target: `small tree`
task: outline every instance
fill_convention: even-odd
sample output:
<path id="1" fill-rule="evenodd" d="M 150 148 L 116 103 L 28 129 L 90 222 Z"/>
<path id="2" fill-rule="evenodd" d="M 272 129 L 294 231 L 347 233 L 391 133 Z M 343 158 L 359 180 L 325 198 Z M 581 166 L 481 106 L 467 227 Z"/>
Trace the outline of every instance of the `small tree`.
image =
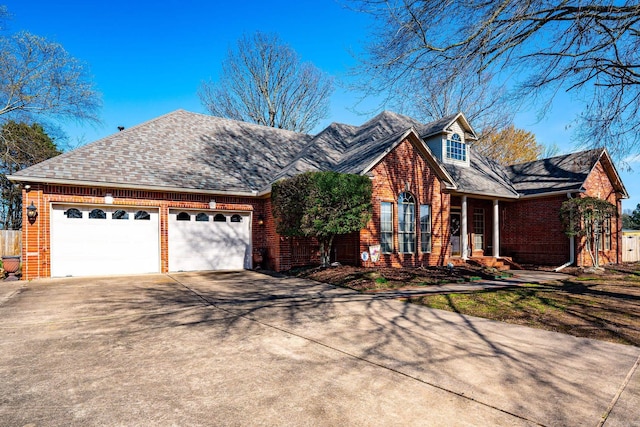
<path id="1" fill-rule="evenodd" d="M 17 123 L 13 121 L 8 121 L 0 129 L 0 187 L 2 194 L 0 209 L 0 219 L 4 229 L 19 229 L 22 224 L 22 195 L 20 189 L 8 180 L 6 176 L 32 165 L 58 155 L 61 153 L 52 139 L 47 135 L 42 127 L 38 124 Z"/>
<path id="2" fill-rule="evenodd" d="M 580 236 L 584 236 L 586 240 L 586 247 L 589 254 L 595 267 L 599 267 L 598 252 L 600 234 L 607 219 L 616 216 L 617 210 L 616 206 L 603 199 L 591 197 L 583 197 L 566 200 L 562 205 L 560 211 L 560 218 L 566 233 L 569 237 Z"/>
<path id="3" fill-rule="evenodd" d="M 475 148 L 482 154 L 505 166 L 537 160 L 541 156 L 544 151 L 544 146 L 538 143 L 534 134 L 525 130 L 516 128 L 514 125 L 510 125 L 497 132 L 491 132 L 474 144 Z"/>
<path id="4" fill-rule="evenodd" d="M 278 233 L 287 236 L 315 237 L 320 245 L 321 265 L 326 268 L 330 263 L 330 253 L 335 236 L 358 231 L 365 227 L 372 214 L 372 185 L 370 179 L 365 176 L 332 172 L 310 172 L 274 183 L 272 187 L 272 205 Z"/>
<path id="5" fill-rule="evenodd" d="M 629 218 L 632 225 L 631 229 L 640 229 L 640 204 L 638 204 L 635 209 L 631 213 Z"/>

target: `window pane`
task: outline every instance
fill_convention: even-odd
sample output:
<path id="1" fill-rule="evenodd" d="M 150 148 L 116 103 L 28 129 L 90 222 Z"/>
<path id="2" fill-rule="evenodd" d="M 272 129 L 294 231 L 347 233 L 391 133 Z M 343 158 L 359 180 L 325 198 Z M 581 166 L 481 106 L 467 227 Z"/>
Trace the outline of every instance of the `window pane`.
<path id="1" fill-rule="evenodd" d="M 388 202 L 381 202 L 380 226 L 381 232 L 380 240 L 382 253 L 391 253 L 393 250 L 393 218 L 392 203 Z"/>
<path id="2" fill-rule="evenodd" d="M 190 217 L 189 213 L 185 212 L 181 212 L 176 216 L 177 221 L 190 221 L 191 218 Z"/>
<path id="3" fill-rule="evenodd" d="M 208 222 L 209 220 L 209 215 L 205 213 L 198 213 L 196 216 L 195 221 L 200 222 Z"/>
<path id="4" fill-rule="evenodd" d="M 136 220 L 150 220 L 150 214 L 146 211 L 144 211 L 140 210 L 142 211 L 137 211 L 133 218 Z"/>
<path id="5" fill-rule="evenodd" d="M 89 214 L 89 218 L 94 219 L 106 219 L 106 214 L 103 210 L 99 209 L 93 209 Z"/>
<path id="6" fill-rule="evenodd" d="M 242 222 L 242 218 L 241 215 L 237 214 L 235 214 L 231 216 L 230 222 L 237 223 Z"/>
<path id="7" fill-rule="evenodd" d="M 221 214 L 216 214 L 214 217 L 214 222 L 226 222 L 226 218 L 225 215 Z"/>
<path id="8" fill-rule="evenodd" d="M 112 213 L 112 219 L 121 220 L 127 220 L 129 217 L 128 213 L 126 211 L 122 210 L 116 210 L 116 211 Z"/>
<path id="9" fill-rule="evenodd" d="M 400 253 L 411 253 L 415 252 L 415 202 L 413 196 L 409 193 L 400 193 L 398 200 L 398 229 L 399 249 Z"/>
<path id="10" fill-rule="evenodd" d="M 425 253 L 431 252 L 431 218 L 430 205 L 420 205 L 420 215 L 421 251 Z"/>
<path id="11" fill-rule="evenodd" d="M 83 215 L 81 211 L 75 208 L 69 208 L 64 214 L 70 219 L 78 219 L 83 217 Z"/>
<path id="12" fill-rule="evenodd" d="M 451 138 L 446 141 L 446 158 L 450 159 L 462 161 L 466 161 L 466 145 L 461 140 L 460 136 L 457 134 L 453 134 Z"/>
<path id="13" fill-rule="evenodd" d="M 473 245 L 474 249 L 480 250 L 484 249 L 484 235 L 485 231 L 484 216 L 484 209 L 474 209 L 473 219 L 474 231 L 474 236 Z"/>

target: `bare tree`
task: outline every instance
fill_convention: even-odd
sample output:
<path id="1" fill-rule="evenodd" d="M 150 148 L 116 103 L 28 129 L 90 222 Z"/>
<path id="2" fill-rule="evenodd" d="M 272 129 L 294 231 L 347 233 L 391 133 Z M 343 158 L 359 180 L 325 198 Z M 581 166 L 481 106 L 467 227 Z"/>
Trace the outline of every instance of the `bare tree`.
<path id="1" fill-rule="evenodd" d="M 511 99 L 526 101 L 544 110 L 558 91 L 569 91 L 586 106 L 580 117 L 582 133 L 595 145 L 607 144 L 612 153 L 619 154 L 640 148 L 640 123 L 637 118 L 640 101 L 640 61 L 638 57 L 640 37 L 640 7 L 637 2 L 589 1 L 508 0 L 495 1 L 473 0 L 425 0 L 352 0 L 359 10 L 372 14 L 378 25 L 366 51 L 363 66 L 371 70 L 387 91 L 417 72 L 427 80 L 436 82 L 445 78 L 472 85 L 489 79 L 495 89 L 516 88 Z M 510 106 L 514 110 L 521 106 L 519 101 Z"/>
<path id="2" fill-rule="evenodd" d="M 311 64 L 301 62 L 299 56 L 288 46 L 282 43 L 277 35 L 258 32 L 251 36 L 246 35 L 239 40 L 235 49 L 229 49 L 226 59 L 222 62 L 222 72 L 219 81 L 202 82 L 198 94 L 203 104 L 212 115 L 256 123 L 261 125 L 307 133 L 323 118 L 327 117 L 329 98 L 333 91 L 333 80 Z"/>
<path id="3" fill-rule="evenodd" d="M 83 65 L 67 53 L 61 45 L 27 32 L 22 32 L 6 36 L 0 36 L 0 99 L 0 115 L 23 116 L 40 116 L 60 118 L 71 118 L 98 122 L 97 113 L 100 107 L 100 99 Z"/>

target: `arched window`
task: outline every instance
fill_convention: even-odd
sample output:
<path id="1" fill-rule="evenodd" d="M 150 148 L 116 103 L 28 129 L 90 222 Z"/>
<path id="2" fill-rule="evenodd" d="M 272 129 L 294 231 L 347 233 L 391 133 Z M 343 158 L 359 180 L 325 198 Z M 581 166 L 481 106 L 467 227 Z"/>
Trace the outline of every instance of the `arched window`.
<path id="1" fill-rule="evenodd" d="M 134 216 L 135 221 L 136 220 L 150 220 L 150 214 L 146 211 L 140 210 L 139 212 L 138 210 Z"/>
<path id="2" fill-rule="evenodd" d="M 83 217 L 83 216 L 82 212 L 78 209 L 74 208 L 71 208 L 64 212 L 64 214 L 70 219 L 78 219 Z"/>
<path id="3" fill-rule="evenodd" d="M 467 156 L 467 151 L 466 144 L 463 143 L 461 138 L 459 134 L 455 133 L 446 141 L 446 158 L 448 159 L 466 162 Z"/>
<path id="4" fill-rule="evenodd" d="M 119 220 L 127 220 L 130 218 L 129 217 L 128 213 L 124 210 L 116 210 L 116 211 L 112 213 L 112 219 Z"/>
<path id="5" fill-rule="evenodd" d="M 189 213 L 185 212 L 181 212 L 176 216 L 177 221 L 190 221 L 191 218 L 190 217 Z"/>
<path id="6" fill-rule="evenodd" d="M 100 209 L 93 209 L 89 214 L 89 218 L 92 219 L 106 219 L 106 212 Z"/>
<path id="7" fill-rule="evenodd" d="M 231 215 L 230 222 L 234 223 L 238 223 L 243 221 L 242 216 L 238 214 Z"/>
<path id="8" fill-rule="evenodd" d="M 415 201 L 414 196 L 407 192 L 404 192 L 399 195 L 398 202 L 398 233 L 399 253 L 415 253 L 415 230 L 416 226 L 415 207 Z"/>
<path id="9" fill-rule="evenodd" d="M 200 222 L 208 222 L 209 220 L 209 215 L 206 213 L 198 213 L 196 216 L 195 221 Z"/>
<path id="10" fill-rule="evenodd" d="M 214 222 L 226 222 L 226 216 L 222 214 L 219 213 L 214 216 Z"/>

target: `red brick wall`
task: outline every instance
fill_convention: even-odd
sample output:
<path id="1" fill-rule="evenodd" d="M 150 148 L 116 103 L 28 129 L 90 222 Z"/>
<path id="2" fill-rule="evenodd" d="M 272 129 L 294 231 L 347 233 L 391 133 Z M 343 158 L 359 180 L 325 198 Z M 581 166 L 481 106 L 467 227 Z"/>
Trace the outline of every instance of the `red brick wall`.
<path id="1" fill-rule="evenodd" d="M 213 198 L 216 202 L 216 210 L 227 211 L 242 211 L 255 212 L 252 216 L 252 247 L 254 261 L 265 241 L 265 226 L 258 225 L 258 214 L 264 211 L 264 199 L 184 193 L 80 187 L 53 185 L 32 184 L 30 191 L 23 190 L 23 217 L 26 218 L 26 207 L 33 202 L 38 209 L 38 215 L 34 222 L 25 221 L 22 232 L 23 244 L 22 252 L 23 266 L 22 273 L 25 280 L 51 276 L 50 255 L 50 210 L 52 203 L 71 203 L 104 205 L 105 194 L 109 193 L 114 197 L 113 205 L 123 205 L 158 208 L 160 213 L 160 238 L 161 272 L 168 272 L 168 209 L 179 208 L 209 210 L 209 201 Z"/>
<path id="2" fill-rule="evenodd" d="M 602 162 L 598 162 L 587 179 L 584 186 L 586 191 L 582 196 L 596 197 L 606 200 L 618 208 L 618 215 L 611 220 L 611 250 L 599 252 L 599 261 L 600 265 L 608 263 L 616 263 L 621 262 L 621 205 L 619 197 L 615 192 L 614 188 L 610 180 L 601 163 Z M 589 266 L 594 265 L 586 248 L 586 238 L 581 238 L 578 245 L 579 248 L 576 261 L 578 266 Z"/>
<path id="3" fill-rule="evenodd" d="M 379 245 L 380 221 L 380 202 L 393 202 L 394 228 L 394 249 L 392 254 L 382 254 L 378 265 L 393 266 L 405 266 L 442 265 L 447 263 L 449 258 L 449 216 L 450 196 L 441 192 L 441 182 L 427 162 L 416 149 L 410 141 L 405 140 L 392 151 L 377 165 L 372 170 L 373 198 L 373 217 L 365 229 L 360 232 L 360 252 L 368 250 L 369 245 Z M 397 203 L 399 194 L 407 190 L 413 195 L 416 201 L 416 254 L 398 254 L 398 210 Z M 423 254 L 420 250 L 419 215 L 419 204 L 431 204 L 432 222 L 432 252 Z"/>
<path id="4" fill-rule="evenodd" d="M 512 257 L 516 262 L 549 265 L 561 265 L 569 260 L 569 239 L 564 232 L 559 217 L 560 206 L 567 198 L 565 194 L 556 196 L 524 199 L 512 202 L 502 202 L 500 210 L 500 232 L 501 238 L 500 249 L 501 255 Z"/>
<path id="5" fill-rule="evenodd" d="M 513 257 L 516 262 L 552 265 L 561 265 L 568 261 L 570 256 L 570 250 L 569 239 L 566 235 L 559 219 L 559 212 L 562 203 L 568 199 L 566 195 L 524 199 L 504 204 L 500 211 L 501 254 Z M 618 207 L 618 217 L 612 219 L 612 243 L 611 250 L 600 252 L 600 263 L 617 262 L 621 259 L 620 245 L 621 235 L 621 225 L 620 221 L 621 205 L 607 174 L 599 161 L 584 184 L 585 193 L 576 193 L 573 197 L 581 197 L 588 196 L 601 198 L 607 200 Z M 579 266 L 591 266 L 592 262 L 585 245 L 586 241 L 582 239 L 576 239 L 575 253 L 575 263 Z"/>

